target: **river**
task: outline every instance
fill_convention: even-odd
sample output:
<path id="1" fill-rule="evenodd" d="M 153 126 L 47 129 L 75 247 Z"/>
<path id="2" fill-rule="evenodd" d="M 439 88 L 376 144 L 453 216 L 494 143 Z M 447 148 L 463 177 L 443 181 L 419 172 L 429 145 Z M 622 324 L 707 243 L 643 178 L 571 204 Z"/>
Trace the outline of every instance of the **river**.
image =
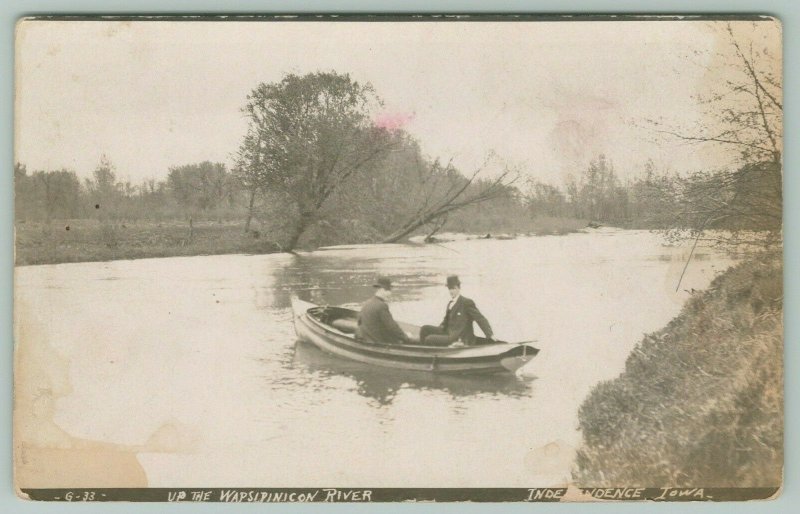
<path id="1" fill-rule="evenodd" d="M 387 245 L 340 247 L 293 255 L 227 255 L 19 267 L 14 271 L 18 346 L 50 345 L 35 358 L 61 361 L 66 384 L 52 401 L 52 422 L 72 437 L 133 448 L 151 487 L 210 486 L 534 487 L 565 484 L 581 437 L 577 429 L 578 407 L 594 385 L 622 373 L 628 353 L 644 334 L 661 328 L 676 315 L 693 289 L 702 289 L 733 261 L 709 248 L 699 248 L 678 291 L 674 291 L 690 248 L 664 245 L 658 235 L 642 231 L 602 229 L 583 233 L 502 240 L 465 240 L 425 246 Z M 541 351 L 516 377 L 469 379 L 402 373 L 345 362 L 295 341 L 289 300 L 291 293 L 318 303 L 343 304 L 366 300 L 376 274 L 388 274 L 396 283 L 391 308 L 396 318 L 420 324 L 440 322 L 448 299 L 445 275 L 460 274 L 463 294 L 475 300 L 500 339 L 534 340 Z M 22 439 L 46 438 L 32 428 L 17 434 Z"/>

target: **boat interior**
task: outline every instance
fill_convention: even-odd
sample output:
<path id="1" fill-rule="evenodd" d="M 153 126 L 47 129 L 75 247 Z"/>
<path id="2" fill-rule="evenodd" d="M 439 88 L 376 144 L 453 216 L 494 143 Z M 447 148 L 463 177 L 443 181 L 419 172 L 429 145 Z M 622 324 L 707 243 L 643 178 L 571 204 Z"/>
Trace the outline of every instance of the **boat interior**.
<path id="1" fill-rule="evenodd" d="M 308 314 L 325 325 L 328 325 L 342 332 L 349 334 L 355 334 L 357 326 L 357 312 L 352 310 L 340 307 L 324 306 L 309 309 Z"/>

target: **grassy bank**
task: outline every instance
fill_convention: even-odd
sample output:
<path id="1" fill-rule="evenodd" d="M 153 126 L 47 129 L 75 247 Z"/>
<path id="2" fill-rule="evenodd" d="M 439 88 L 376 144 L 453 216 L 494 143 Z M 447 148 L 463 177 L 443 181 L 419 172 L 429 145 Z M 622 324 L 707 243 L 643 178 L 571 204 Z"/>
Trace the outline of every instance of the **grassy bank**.
<path id="1" fill-rule="evenodd" d="M 272 237 L 258 232 L 244 233 L 243 222 L 195 221 L 190 228 L 188 221 L 147 221 L 101 222 L 89 219 L 78 219 L 46 222 L 17 222 L 16 227 L 16 265 L 46 264 L 160 257 L 241 253 L 260 254 L 281 251 Z M 482 235 L 489 233 L 517 233 L 521 235 L 538 235 L 565 234 L 585 228 L 587 224 L 585 220 L 554 218 L 538 218 L 526 221 L 525 225 L 482 227 L 480 231 L 472 230 L 465 232 Z M 340 244 L 380 242 L 381 237 L 360 227 L 351 227 L 347 230 L 335 230 L 328 224 L 311 228 L 301 241 L 301 247 L 308 248 Z"/>
<path id="2" fill-rule="evenodd" d="M 781 484 L 783 460 L 783 390 L 782 267 L 779 260 L 763 258 L 743 263 L 716 278 L 705 292 L 697 293 L 684 307 L 680 315 L 659 332 L 646 336 L 629 355 L 624 373 L 616 379 L 597 386 L 582 405 L 579 415 L 584 444 L 577 457 L 574 478 L 578 484 L 586 486 L 669 486 L 740 487 L 777 486 Z"/>
<path id="3" fill-rule="evenodd" d="M 188 222 L 154 222 L 150 221 L 106 223 L 82 219 L 46 223 L 40 222 L 16 223 L 15 247 L 16 251 L 15 260 L 17 265 L 113 260 L 157 257 L 245 253 L 270 253 L 278 251 L 276 244 L 258 234 L 244 234 L 242 223 L 230 222 L 193 222 L 191 229 Z"/>

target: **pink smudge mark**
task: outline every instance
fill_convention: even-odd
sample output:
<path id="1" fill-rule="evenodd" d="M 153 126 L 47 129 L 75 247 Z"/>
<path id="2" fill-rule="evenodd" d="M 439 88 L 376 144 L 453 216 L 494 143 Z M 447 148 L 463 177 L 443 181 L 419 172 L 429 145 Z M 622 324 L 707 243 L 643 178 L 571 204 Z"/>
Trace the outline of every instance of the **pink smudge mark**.
<path id="1" fill-rule="evenodd" d="M 400 130 L 414 118 L 414 113 L 391 113 L 385 112 L 377 115 L 374 121 L 375 126 L 381 128 L 392 131 Z"/>

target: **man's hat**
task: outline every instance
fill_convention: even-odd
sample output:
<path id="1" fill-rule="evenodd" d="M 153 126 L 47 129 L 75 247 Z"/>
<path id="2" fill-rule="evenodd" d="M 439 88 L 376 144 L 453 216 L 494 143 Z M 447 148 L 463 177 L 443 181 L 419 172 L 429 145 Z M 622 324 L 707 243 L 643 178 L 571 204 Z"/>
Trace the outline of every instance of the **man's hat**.
<path id="1" fill-rule="evenodd" d="M 383 276 L 379 276 L 373 286 L 373 287 L 380 288 L 382 288 L 386 290 L 391 290 L 391 281 L 389 277 Z"/>
<path id="2" fill-rule="evenodd" d="M 458 276 L 456 275 L 450 275 L 452 276 L 448 276 L 446 282 L 448 289 L 456 288 L 456 287 L 460 288 L 461 286 L 460 280 Z"/>

